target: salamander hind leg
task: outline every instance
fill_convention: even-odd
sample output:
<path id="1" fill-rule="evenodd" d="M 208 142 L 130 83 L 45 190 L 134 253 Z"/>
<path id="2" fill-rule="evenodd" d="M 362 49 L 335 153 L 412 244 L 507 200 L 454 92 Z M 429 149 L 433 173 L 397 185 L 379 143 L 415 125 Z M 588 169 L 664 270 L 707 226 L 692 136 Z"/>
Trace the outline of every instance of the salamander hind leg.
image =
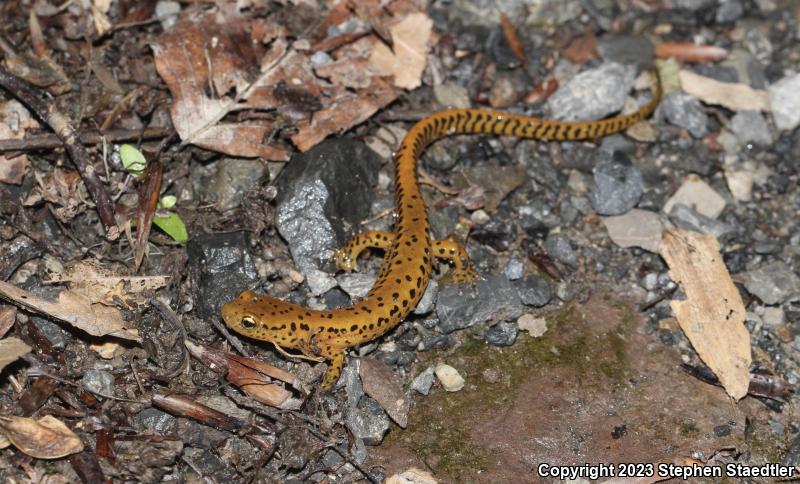
<path id="1" fill-rule="evenodd" d="M 374 230 L 364 232 L 356 236 L 335 252 L 335 261 L 338 268 L 348 271 L 352 271 L 356 269 L 356 262 L 359 255 L 363 250 L 370 248 L 376 248 L 386 250 L 390 249 L 395 239 L 395 234 L 391 232 Z"/>
<path id="2" fill-rule="evenodd" d="M 452 263 L 454 267 L 452 278 L 453 281 L 459 284 L 466 284 L 471 283 L 477 274 L 474 270 L 470 259 L 464 247 L 457 243 L 449 240 L 438 240 L 432 242 L 433 255 L 438 258 L 446 260 Z"/>
<path id="3" fill-rule="evenodd" d="M 339 380 L 345 361 L 345 353 L 343 349 L 339 350 L 333 350 L 325 356 L 331 360 L 328 368 L 320 387 L 322 391 L 330 391 Z"/>

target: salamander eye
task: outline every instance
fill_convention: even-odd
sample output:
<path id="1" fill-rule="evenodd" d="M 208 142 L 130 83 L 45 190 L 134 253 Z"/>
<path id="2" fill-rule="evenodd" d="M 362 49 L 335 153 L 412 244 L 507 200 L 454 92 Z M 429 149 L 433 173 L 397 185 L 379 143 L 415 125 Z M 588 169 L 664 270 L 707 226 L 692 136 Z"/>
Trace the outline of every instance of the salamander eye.
<path id="1" fill-rule="evenodd" d="M 256 324 L 253 318 L 249 316 L 246 316 L 242 318 L 241 322 L 242 326 L 246 329 L 250 329 L 255 328 Z"/>

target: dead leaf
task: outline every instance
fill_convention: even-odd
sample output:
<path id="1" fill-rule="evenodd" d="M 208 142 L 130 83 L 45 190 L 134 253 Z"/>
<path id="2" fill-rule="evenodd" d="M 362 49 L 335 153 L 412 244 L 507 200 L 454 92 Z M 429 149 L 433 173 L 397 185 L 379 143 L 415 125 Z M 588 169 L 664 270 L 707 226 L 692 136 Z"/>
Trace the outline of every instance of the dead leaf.
<path id="1" fill-rule="evenodd" d="M 667 59 L 672 58 L 685 63 L 695 63 L 716 62 L 725 59 L 728 55 L 728 51 L 723 48 L 711 45 L 696 44 L 689 42 L 664 42 L 655 47 L 654 53 L 656 57 Z"/>
<path id="2" fill-rule="evenodd" d="M 148 297 L 147 293 L 155 290 L 166 285 L 169 280 L 169 276 L 131 276 L 118 274 L 90 260 L 84 260 L 68 266 L 61 272 L 50 272 L 45 283 L 68 283 L 70 290 L 86 297 L 93 303 L 100 303 L 111 304 L 117 301 L 122 301 L 131 309 L 146 302 Z"/>
<path id="3" fill-rule="evenodd" d="M 28 353 L 31 349 L 28 345 L 18 338 L 12 337 L 0 340 L 0 371 L 2 371 L 6 366 L 14 361 L 24 354 Z"/>
<path id="4" fill-rule="evenodd" d="M 756 110 L 769 111 L 769 100 L 767 90 L 756 90 L 743 83 L 726 83 L 685 70 L 681 70 L 678 75 L 681 87 L 686 93 L 696 96 L 705 103 L 719 105 L 735 111 Z"/>
<path id="5" fill-rule="evenodd" d="M 525 61 L 524 51 L 523 50 L 522 45 L 517 35 L 515 28 L 505 13 L 500 13 L 500 25 L 506 41 L 517 59 L 518 59 L 520 63 L 524 65 Z"/>
<path id="6" fill-rule="evenodd" d="M 659 251 L 669 267 L 670 277 L 681 286 L 686 295 L 687 300 L 672 300 L 671 307 L 681 327 L 700 357 L 719 379 L 726 391 L 732 398 L 739 400 L 747 394 L 751 359 L 750 336 L 744 324 L 746 312 L 739 293 L 732 281 L 719 251 L 719 244 L 714 236 L 679 230 L 667 230 L 664 235 Z"/>
<path id="7" fill-rule="evenodd" d="M 370 58 L 370 64 L 384 74 L 394 76 L 394 86 L 405 89 L 415 89 L 421 85 L 421 76 L 427 62 L 428 44 L 431 36 L 433 21 L 423 13 L 412 13 L 390 28 L 393 44 L 393 50 L 384 43 L 376 44 Z"/>
<path id="8" fill-rule="evenodd" d="M 597 48 L 598 39 L 591 30 L 584 35 L 576 38 L 572 40 L 563 52 L 564 57 L 574 64 L 580 65 L 585 63 L 598 57 Z"/>
<path id="9" fill-rule="evenodd" d="M 99 304 L 92 304 L 90 300 L 82 294 L 66 290 L 59 293 L 59 302 L 52 302 L 0 280 L 0 295 L 11 301 L 28 309 L 47 315 L 65 322 L 94 336 L 111 336 L 134 341 L 140 341 L 139 336 L 133 330 L 125 328 L 124 320 L 120 311 L 116 308 Z"/>
<path id="10" fill-rule="evenodd" d="M 67 427 L 64 423 L 52 416 L 48 415 L 36 420 L 29 418 L 16 416 L 0 417 L 0 428 L 10 442 L 21 451 L 35 458 L 42 459 L 55 459 L 83 451 L 84 446 L 80 438 Z"/>
<path id="11" fill-rule="evenodd" d="M 38 128 L 39 124 L 32 118 L 30 113 L 22 104 L 15 100 L 9 100 L 0 106 L 0 139 L 23 139 L 27 130 Z M 21 184 L 30 164 L 27 157 L 24 153 L 12 157 L 8 157 L 4 155 L 0 155 L 0 182 L 19 185 Z"/>
<path id="12" fill-rule="evenodd" d="M 78 171 L 54 168 L 43 174 L 37 171 L 34 172 L 37 184 L 23 202 L 24 206 L 33 206 L 43 201 L 50 202 L 53 215 L 61 222 L 68 223 L 76 216 L 84 211 L 88 206 L 88 194 Z"/>
<path id="13" fill-rule="evenodd" d="M 262 403 L 287 410 L 299 408 L 302 402 L 292 397 L 292 393 L 269 379 L 270 378 L 286 382 L 298 389 L 300 384 L 293 375 L 276 367 L 254 359 L 240 356 L 203 345 L 196 345 L 187 340 L 184 344 L 193 356 L 214 370 L 227 370 L 227 379 L 256 400 Z"/>
<path id="14" fill-rule="evenodd" d="M 171 112 L 173 123 L 183 142 L 235 156 L 258 157 L 271 160 L 285 160 L 289 157 L 285 149 L 263 143 L 273 129 L 271 123 L 261 120 L 233 123 L 221 122 L 230 113 L 245 108 L 242 101 L 247 99 L 249 91 L 258 80 L 254 81 L 248 73 L 249 67 L 259 62 L 246 31 L 248 24 L 245 18 L 228 10 L 223 13 L 187 18 L 181 21 L 151 44 L 157 71 L 168 86 L 174 97 Z"/>
<path id="15" fill-rule="evenodd" d="M 9 305 L 0 305 L 0 338 L 6 335 L 6 334 L 11 328 L 14 324 L 16 320 L 17 311 L 15 306 Z"/>

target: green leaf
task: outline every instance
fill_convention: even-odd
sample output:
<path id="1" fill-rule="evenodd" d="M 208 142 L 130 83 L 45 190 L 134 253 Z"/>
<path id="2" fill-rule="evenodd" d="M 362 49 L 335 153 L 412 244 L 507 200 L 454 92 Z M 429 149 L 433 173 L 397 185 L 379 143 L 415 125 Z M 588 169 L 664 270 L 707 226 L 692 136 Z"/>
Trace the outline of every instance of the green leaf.
<path id="1" fill-rule="evenodd" d="M 133 146 L 129 144 L 122 144 L 119 149 L 120 158 L 125 169 L 134 176 L 138 177 L 142 175 L 147 166 L 147 162 L 143 154 Z"/>
<path id="2" fill-rule="evenodd" d="M 166 195 L 161 198 L 159 204 L 159 208 L 168 210 L 174 207 L 177 201 L 177 197 L 173 195 Z"/>
<path id="3" fill-rule="evenodd" d="M 167 216 L 154 216 L 152 222 L 155 225 L 176 241 L 179 242 L 186 242 L 188 239 L 188 234 L 184 223 L 176 213 L 171 213 Z"/>

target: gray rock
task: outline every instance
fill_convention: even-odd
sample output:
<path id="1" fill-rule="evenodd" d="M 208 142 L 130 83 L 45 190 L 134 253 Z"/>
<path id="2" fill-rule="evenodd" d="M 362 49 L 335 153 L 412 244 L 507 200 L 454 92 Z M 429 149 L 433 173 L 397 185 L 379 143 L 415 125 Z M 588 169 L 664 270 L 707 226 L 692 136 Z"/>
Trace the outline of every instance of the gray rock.
<path id="1" fill-rule="evenodd" d="M 423 395 L 428 395 L 433 384 L 435 380 L 434 371 L 434 366 L 430 366 L 422 372 L 413 379 L 410 388 L 414 390 Z"/>
<path id="2" fill-rule="evenodd" d="M 196 291 L 196 302 L 197 316 L 206 320 L 218 317 L 221 306 L 234 298 L 243 290 L 255 284 L 259 278 L 251 255 L 249 242 L 244 231 L 225 234 L 205 234 L 192 238 L 189 242 L 187 248 L 189 271 L 192 277 Z"/>
<path id="3" fill-rule="evenodd" d="M 345 138 L 325 140 L 307 152 L 294 156 L 277 181 L 278 190 L 276 224 L 279 232 L 288 243 L 295 262 L 304 274 L 309 267 L 320 269 L 330 261 L 334 248 L 343 245 L 349 238 L 349 230 L 369 215 L 374 196 L 373 186 L 377 183 L 377 175 L 381 165 L 380 157 L 363 143 Z"/>
<path id="4" fill-rule="evenodd" d="M 771 110 L 775 121 L 776 127 L 781 130 L 785 130 L 789 131 L 795 129 L 800 123 L 800 74 L 795 74 L 783 78 L 769 87 L 768 91 Z"/>
<path id="5" fill-rule="evenodd" d="M 717 0 L 675 0 L 673 4 L 675 8 L 684 9 L 692 11 L 695 11 L 712 6 Z"/>
<path id="6" fill-rule="evenodd" d="M 620 36 L 604 35 L 598 43 L 597 48 L 600 57 L 607 61 L 613 61 L 622 64 L 633 64 L 639 69 L 647 68 L 652 65 L 654 45 L 647 36 Z"/>
<path id="7" fill-rule="evenodd" d="M 699 213 L 695 210 L 681 203 L 673 205 L 668 215 L 670 221 L 680 228 L 713 235 L 719 239 L 726 235 L 734 232 L 734 228 L 727 224 L 705 216 Z"/>
<path id="8" fill-rule="evenodd" d="M 447 285 L 439 291 L 436 307 L 436 313 L 439 319 L 439 329 L 445 333 L 449 333 L 459 329 L 466 328 L 478 323 L 490 320 L 514 320 L 522 314 L 523 307 L 516 289 L 507 278 L 501 275 L 491 275 L 471 286 Z"/>
<path id="9" fill-rule="evenodd" d="M 454 83 L 445 83 L 435 85 L 433 89 L 434 96 L 437 102 L 442 106 L 446 108 L 467 108 L 471 107 L 471 104 L 468 91 L 464 87 Z"/>
<path id="10" fill-rule="evenodd" d="M 722 0 L 720 5 L 717 10 L 716 17 L 716 23 L 721 24 L 730 23 L 735 21 L 741 17 L 744 12 L 744 8 L 742 4 L 739 0 Z"/>
<path id="11" fill-rule="evenodd" d="M 510 346 L 515 342 L 519 332 L 519 328 L 515 322 L 501 321 L 485 331 L 484 336 L 485 340 L 491 345 L 496 346 Z"/>
<path id="12" fill-rule="evenodd" d="M 32 316 L 31 321 L 44 335 L 52 345 L 54 349 L 62 350 L 66 348 L 67 343 L 71 338 L 70 334 L 66 331 L 58 324 L 51 321 L 37 316 Z"/>
<path id="13" fill-rule="evenodd" d="M 236 482 L 238 474 L 234 468 L 223 461 L 214 453 L 218 449 L 201 449 L 193 447 L 186 447 L 184 450 L 184 458 L 193 464 L 191 468 L 195 469 L 203 475 L 207 477 L 213 482 Z"/>
<path id="14" fill-rule="evenodd" d="M 449 348 L 455 345 L 455 339 L 451 335 L 447 334 L 441 334 L 425 339 L 419 344 L 418 349 L 420 351 L 425 351 L 445 349 Z"/>
<path id="15" fill-rule="evenodd" d="M 89 369 L 84 374 L 81 380 L 82 386 L 87 390 L 101 396 L 113 396 L 115 385 L 114 376 L 109 372 L 103 370 Z"/>
<path id="16" fill-rule="evenodd" d="M 152 431 L 164 435 L 174 434 L 177 428 L 177 420 L 174 416 L 152 407 L 143 410 L 134 416 L 134 425 L 137 429 Z"/>
<path id="17" fill-rule="evenodd" d="M 306 267 L 304 271 L 305 281 L 314 296 L 318 296 L 326 293 L 337 285 L 337 280 L 328 273 L 312 267 Z"/>
<path id="18" fill-rule="evenodd" d="M 708 118 L 702 109 L 699 99 L 694 96 L 678 91 L 673 91 L 664 96 L 661 102 L 660 107 L 661 111 L 670 123 L 688 130 L 693 137 L 697 138 L 701 138 L 707 134 L 708 130 Z"/>
<path id="19" fill-rule="evenodd" d="M 376 275 L 365 273 L 344 273 L 336 276 L 336 280 L 341 288 L 352 298 L 362 298 L 366 296 L 374 285 L 376 279 Z"/>
<path id="20" fill-rule="evenodd" d="M 541 307 L 547 304 L 552 298 L 552 292 L 550 287 L 546 280 L 537 276 L 528 276 L 515 282 L 521 300 L 523 304 L 535 307 Z"/>
<path id="21" fill-rule="evenodd" d="M 220 211 L 226 211 L 234 208 L 239 205 L 247 190 L 254 186 L 266 171 L 266 165 L 262 161 L 255 159 L 223 158 L 215 163 L 216 170 L 209 182 L 208 192 L 218 194 L 217 207 Z"/>
<path id="22" fill-rule="evenodd" d="M 784 261 L 775 261 L 754 270 L 746 272 L 741 275 L 746 289 L 752 294 L 757 297 L 763 302 L 770 305 L 780 304 L 792 298 L 800 296 L 800 278 Z"/>
<path id="23" fill-rule="evenodd" d="M 612 242 L 623 248 L 634 247 L 639 247 L 653 253 L 657 253 L 661 241 L 663 229 L 659 214 L 649 211 L 637 209 L 633 209 L 622 215 L 602 218 Z"/>
<path id="24" fill-rule="evenodd" d="M 353 359 L 351 364 L 348 364 L 343 370 L 339 381 L 344 385 L 347 398 L 347 407 L 354 410 L 361 398 L 365 395 L 360 377 L 360 359 Z"/>
<path id="25" fill-rule="evenodd" d="M 514 281 L 522 277 L 524 273 L 524 266 L 523 262 L 515 258 L 510 258 L 507 263 L 503 270 L 504 275 L 510 280 Z"/>
<path id="26" fill-rule="evenodd" d="M 600 160 L 595 167 L 593 181 L 590 194 L 590 198 L 595 211 L 601 215 L 619 215 L 626 212 L 636 206 L 639 201 L 644 190 L 643 180 L 641 172 L 623 152 L 617 152 L 612 155 L 600 154 Z"/>
<path id="27" fill-rule="evenodd" d="M 614 62 L 607 62 L 596 68 L 584 72 L 574 77 L 556 91 L 548 100 L 548 105 L 555 119 L 570 120 L 598 119 L 619 111 L 623 108 L 627 96 L 633 84 L 636 70 L 633 65 L 624 65 Z"/>
<path id="28" fill-rule="evenodd" d="M 355 437 L 363 440 L 366 445 L 379 445 L 382 441 L 385 434 L 388 430 L 391 421 L 384 411 L 376 401 L 368 396 L 363 396 L 356 407 L 348 409 L 345 424 Z"/>
<path id="29" fill-rule="evenodd" d="M 428 284 L 422 297 L 415 308 L 413 313 L 417 315 L 423 315 L 427 314 L 433 310 L 433 305 L 437 298 L 439 290 L 439 283 L 435 279 L 431 279 Z"/>
<path id="30" fill-rule="evenodd" d="M 764 146 L 769 146 L 772 142 L 772 136 L 766 121 L 759 111 L 740 111 L 735 114 L 731 120 L 730 127 L 731 131 L 735 134 L 740 143 L 744 144 L 753 143 Z"/>

